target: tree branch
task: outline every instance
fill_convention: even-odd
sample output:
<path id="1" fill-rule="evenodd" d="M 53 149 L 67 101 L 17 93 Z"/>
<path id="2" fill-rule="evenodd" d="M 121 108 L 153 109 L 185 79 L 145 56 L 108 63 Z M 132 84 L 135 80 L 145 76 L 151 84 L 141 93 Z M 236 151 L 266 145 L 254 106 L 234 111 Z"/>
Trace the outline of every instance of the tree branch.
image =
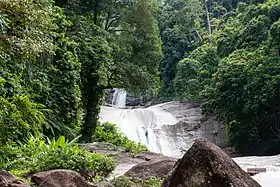
<path id="1" fill-rule="evenodd" d="M 208 8 L 207 3 L 208 0 L 204 0 L 204 4 L 206 13 L 207 21 L 207 28 L 209 37 L 210 37 L 210 36 L 212 33 L 210 20 Z M 211 43 L 211 39 L 209 38 L 209 43 Z"/>
<path id="2" fill-rule="evenodd" d="M 114 17 L 109 23 L 109 21 L 108 19 L 109 24 L 108 22 L 107 28 L 105 28 L 105 30 L 109 30 L 109 29 L 114 22 L 120 19 L 120 16 L 116 17 Z"/>
<path id="3" fill-rule="evenodd" d="M 108 31 L 106 30 L 110 27 L 108 27 L 111 14 L 112 13 L 108 12 L 107 15 L 105 26 L 104 30 Z"/>
<path id="4" fill-rule="evenodd" d="M 203 40 L 198 30 L 196 29 L 195 31 L 200 40 L 200 41 L 204 41 Z"/>
<path id="5" fill-rule="evenodd" d="M 130 30 L 126 29 L 111 29 L 107 31 L 114 32 L 132 32 Z"/>

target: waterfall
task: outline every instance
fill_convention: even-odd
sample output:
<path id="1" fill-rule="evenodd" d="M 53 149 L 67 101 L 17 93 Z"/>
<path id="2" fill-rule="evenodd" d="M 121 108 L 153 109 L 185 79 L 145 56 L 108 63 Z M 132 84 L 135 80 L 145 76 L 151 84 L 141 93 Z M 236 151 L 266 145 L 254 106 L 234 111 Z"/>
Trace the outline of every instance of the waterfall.
<path id="1" fill-rule="evenodd" d="M 110 107 L 106 107 L 104 106 L 101 108 L 100 119 L 101 122 L 110 122 L 116 124 L 121 132 L 129 138 L 129 139 L 147 146 L 149 150 L 153 152 L 160 153 L 167 156 L 177 157 L 177 158 L 181 157 L 183 153 L 180 149 L 182 147 L 186 149 L 190 147 L 194 141 L 196 139 L 202 136 L 202 132 L 199 130 L 195 132 L 188 132 L 182 133 L 183 129 L 179 126 L 175 125 L 179 123 L 179 121 L 175 116 L 170 113 L 165 111 L 158 105 L 153 107 L 134 109 L 126 109 Z"/>
<path id="2" fill-rule="evenodd" d="M 196 139 L 203 137 L 209 133 L 212 129 L 202 128 L 198 128 L 196 125 L 201 118 L 201 110 L 197 108 L 193 108 L 189 106 L 176 108 L 174 102 L 170 102 L 168 103 L 162 104 L 146 108 L 128 109 L 102 106 L 100 114 L 100 122 L 108 122 L 115 123 L 121 132 L 129 138 L 129 139 L 147 146 L 150 151 L 163 154 L 164 155 L 172 157 L 179 158 L 184 154 L 180 149 L 188 150 Z M 263 167 L 267 169 L 267 172 L 258 174 L 252 177 L 256 180 L 264 187 L 276 187 L 280 186 L 280 155 L 275 156 L 261 157 L 244 157 L 234 158 L 235 162 L 243 169 L 246 171 L 250 166 L 252 168 L 257 167 Z M 124 90 L 118 90 L 114 92 L 114 97 L 112 104 L 123 107 L 125 104 L 125 100 L 126 94 Z M 182 116 L 186 119 L 183 122 L 179 120 Z M 208 122 L 207 127 L 211 126 Z"/>
<path id="3" fill-rule="evenodd" d="M 115 89 L 113 96 L 112 103 L 111 103 L 112 105 L 117 107 L 120 108 L 124 108 L 126 105 L 126 100 L 127 92 L 123 89 Z"/>

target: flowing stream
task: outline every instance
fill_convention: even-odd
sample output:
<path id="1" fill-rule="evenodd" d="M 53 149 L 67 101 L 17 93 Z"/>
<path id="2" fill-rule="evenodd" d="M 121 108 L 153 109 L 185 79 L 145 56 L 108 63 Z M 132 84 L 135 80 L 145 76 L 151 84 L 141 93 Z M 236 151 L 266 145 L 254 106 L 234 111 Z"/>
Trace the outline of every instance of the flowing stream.
<path id="1" fill-rule="evenodd" d="M 113 107 L 101 106 L 100 121 L 103 122 L 108 122 L 115 123 L 123 134 L 127 136 L 131 140 L 138 142 L 147 146 L 150 151 L 172 157 L 179 158 L 185 153 L 182 149 L 186 150 L 191 147 L 192 143 L 197 139 L 206 136 L 202 128 L 186 129 L 179 125 L 180 122 L 177 116 L 166 110 L 166 106 L 173 106 L 167 103 L 153 106 L 152 107 L 136 109 L 124 109 L 127 93 L 123 90 L 118 89 L 114 92 L 112 103 Z M 267 172 L 258 174 L 252 177 L 256 180 L 264 187 L 280 187 L 280 155 L 275 156 L 261 157 L 245 157 L 233 158 L 245 171 L 249 167 L 259 167 L 266 168 Z M 197 115 L 193 110 L 189 110 L 190 115 L 187 114 L 188 124 L 192 124 L 197 123 L 196 116 Z"/>

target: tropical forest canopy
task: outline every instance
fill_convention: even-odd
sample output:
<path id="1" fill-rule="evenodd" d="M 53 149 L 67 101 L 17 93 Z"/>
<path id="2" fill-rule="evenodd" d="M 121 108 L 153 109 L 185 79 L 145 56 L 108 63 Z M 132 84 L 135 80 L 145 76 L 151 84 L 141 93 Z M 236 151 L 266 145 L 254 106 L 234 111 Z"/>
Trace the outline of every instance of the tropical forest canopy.
<path id="1" fill-rule="evenodd" d="M 273 154 L 280 153 L 280 19 L 280 1 L 274 0 L 128 0 L 0 0 L 0 147 L 12 142 L 23 142 L 31 136 L 40 137 L 57 138 L 63 134 L 68 140 L 81 135 L 80 142 L 92 142 L 98 122 L 99 108 L 102 103 L 105 89 L 117 87 L 150 96 L 162 101 L 173 100 L 201 100 L 204 114 L 215 115 L 226 126 L 229 143 L 242 153 L 249 154 Z"/>
<path id="2" fill-rule="evenodd" d="M 205 114 L 215 115 L 226 126 L 229 143 L 245 154 L 273 154 L 280 153 L 280 55 L 279 51 L 280 37 L 280 0 L 250 0 L 246 1 L 224 0 L 206 0 L 202 2 L 198 0 L 166 0 L 161 6 L 158 16 L 160 33 L 163 44 L 163 58 L 160 69 L 162 84 L 160 95 L 162 99 L 168 100 L 172 99 L 183 100 L 193 99 L 202 101 L 202 107 Z"/>

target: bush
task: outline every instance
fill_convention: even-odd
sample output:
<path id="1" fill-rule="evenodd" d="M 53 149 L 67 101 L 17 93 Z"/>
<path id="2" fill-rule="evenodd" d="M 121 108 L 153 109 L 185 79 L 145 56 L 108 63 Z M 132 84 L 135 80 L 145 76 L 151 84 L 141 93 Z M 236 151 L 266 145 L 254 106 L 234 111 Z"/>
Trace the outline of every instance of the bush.
<path id="1" fill-rule="evenodd" d="M 0 146 L 8 143 L 6 142 L 21 140 L 26 139 L 30 133 L 35 136 L 39 136 L 42 130 L 42 128 L 45 118 L 42 112 L 43 106 L 39 104 L 32 102 L 28 96 L 14 95 L 15 96 L 6 98 L 0 96 Z M 3 81 L 0 76 L 0 95 L 1 93 L 1 81 Z"/>
<path id="2" fill-rule="evenodd" d="M 38 138 L 31 138 L 26 142 L 24 144 L 20 143 L 17 158 L 11 161 L 6 164 L 2 164 L 1 169 L 12 170 L 23 170 L 29 173 L 33 173 L 55 169 L 67 169 L 79 172 L 84 171 L 94 171 L 100 176 L 104 177 L 108 175 L 114 169 L 115 165 L 113 160 L 105 156 L 97 154 L 92 154 L 81 149 L 80 150 L 74 140 L 70 142 L 66 141 L 62 135 L 57 141 L 53 140 L 52 141 L 48 140 L 46 144 L 42 139 Z"/>
<path id="3" fill-rule="evenodd" d="M 4 146 L 0 146 L 0 169 L 3 169 L 5 164 L 10 162 L 17 158 L 17 155 L 20 155 L 20 151 L 18 149 L 15 145 L 14 143 L 10 143 Z"/>
<path id="4" fill-rule="evenodd" d="M 148 180 L 144 180 L 137 178 L 122 176 L 113 180 L 113 185 L 116 187 L 160 187 L 162 182 L 162 180 L 158 178 L 154 177 L 149 178 Z"/>
<path id="5" fill-rule="evenodd" d="M 113 145 L 122 147 L 127 151 L 133 154 L 137 153 L 141 151 L 146 151 L 147 149 L 148 148 L 140 144 L 130 140 L 125 136 L 119 133 L 117 129 L 116 125 L 112 124 L 107 122 L 100 125 L 96 128 L 96 130 L 93 140 L 99 142 L 105 142 L 112 143 Z"/>

